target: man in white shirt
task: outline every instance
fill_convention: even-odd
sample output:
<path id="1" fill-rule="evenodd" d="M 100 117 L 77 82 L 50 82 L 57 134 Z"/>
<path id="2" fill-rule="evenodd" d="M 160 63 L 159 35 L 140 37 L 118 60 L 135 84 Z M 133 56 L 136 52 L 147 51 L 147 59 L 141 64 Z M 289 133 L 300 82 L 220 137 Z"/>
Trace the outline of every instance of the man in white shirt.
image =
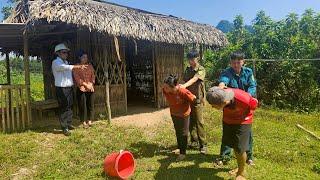
<path id="1" fill-rule="evenodd" d="M 62 130 L 64 135 L 69 136 L 71 135 L 70 129 L 71 130 L 75 128 L 72 125 L 72 119 L 73 111 L 72 113 L 73 97 L 73 91 L 72 87 L 74 83 L 73 84 L 72 69 L 75 68 L 79 68 L 83 69 L 87 68 L 87 65 L 69 65 L 67 59 L 70 49 L 65 46 L 65 45 L 61 43 L 55 46 L 55 53 L 57 57 L 52 63 L 52 71 L 54 76 L 55 82 L 56 92 L 57 98 L 59 105 L 59 119 Z"/>

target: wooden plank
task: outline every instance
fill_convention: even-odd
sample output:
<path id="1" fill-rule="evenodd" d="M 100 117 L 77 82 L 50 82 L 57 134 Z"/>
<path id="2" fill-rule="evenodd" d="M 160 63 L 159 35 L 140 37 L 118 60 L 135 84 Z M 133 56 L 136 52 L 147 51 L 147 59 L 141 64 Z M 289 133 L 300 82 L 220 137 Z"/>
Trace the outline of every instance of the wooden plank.
<path id="1" fill-rule="evenodd" d="M 6 112 L 7 120 L 6 118 L 7 129 L 8 131 L 6 132 L 11 131 L 10 112 L 10 108 L 9 103 L 10 105 L 9 100 L 10 102 L 9 95 L 9 90 L 7 89 L 5 90 L 6 96 Z"/>
<path id="2" fill-rule="evenodd" d="M 157 107 L 158 96 L 157 93 L 157 81 L 156 77 L 157 79 L 156 73 L 157 75 L 156 66 L 155 51 L 155 44 L 153 41 L 152 46 L 152 58 L 153 74 L 153 81 L 154 95 L 154 99 L 155 101 L 154 106 Z"/>
<path id="3" fill-rule="evenodd" d="M 124 66 L 123 72 L 124 70 L 123 74 L 124 72 L 124 87 L 123 85 L 124 89 L 124 94 L 125 108 L 125 112 L 126 114 L 128 110 L 127 101 L 127 89 L 126 74 L 126 66 L 125 61 L 123 62 Z"/>
<path id="4" fill-rule="evenodd" d="M 17 125 L 17 129 L 20 130 L 21 130 L 21 124 L 20 126 L 21 122 L 20 124 L 21 121 L 20 116 L 21 102 L 22 100 L 20 95 L 19 92 L 21 88 L 17 88 L 15 92 L 16 96 L 14 96 L 18 98 L 16 104 L 16 109 Z"/>
<path id="5" fill-rule="evenodd" d="M 160 97 L 160 93 L 159 93 L 161 88 L 160 87 L 159 82 L 160 84 L 159 80 L 160 82 L 160 73 L 161 73 L 159 64 L 160 64 L 161 59 L 159 57 L 158 46 L 160 45 L 156 44 L 155 49 L 155 58 L 156 66 L 156 70 L 157 74 L 156 72 L 157 88 L 157 108 L 160 108 L 160 103 L 161 99 Z"/>
<path id="6" fill-rule="evenodd" d="M 24 61 L 25 77 L 26 95 L 26 103 L 27 121 L 27 127 L 31 127 L 31 115 L 30 98 L 30 79 L 29 62 L 29 52 L 28 41 L 28 37 L 26 31 L 24 33 L 24 42 L 23 40 L 24 48 Z"/>
<path id="7" fill-rule="evenodd" d="M 3 91 L 0 87 L 0 95 L 1 103 L 0 101 L 1 106 L 1 110 L 2 124 L 2 131 L 5 132 L 6 132 L 6 128 L 5 113 L 5 98 L 4 89 Z"/>
<path id="8" fill-rule="evenodd" d="M 106 99 L 105 97 L 106 105 L 106 109 L 108 121 L 111 121 L 111 112 L 110 101 L 109 86 L 109 81 L 106 81 L 105 85 Z"/>
<path id="9" fill-rule="evenodd" d="M 12 130 L 14 133 L 16 130 L 15 116 L 14 109 L 14 94 L 15 88 L 12 88 L 9 93 L 10 94 L 9 98 L 10 96 L 10 102 L 11 102 L 10 106 L 11 114 Z"/>
<path id="10" fill-rule="evenodd" d="M 22 123 L 22 130 L 24 130 L 26 126 L 25 127 L 26 121 L 26 116 L 25 112 L 26 114 L 25 100 L 25 96 L 24 92 L 25 88 L 24 87 L 20 88 L 19 89 L 20 96 L 21 98 L 21 103 L 22 101 L 21 106 L 22 116 L 21 114 L 22 119 L 21 117 Z"/>
<path id="11" fill-rule="evenodd" d="M 9 53 L 7 52 L 5 53 L 6 59 L 6 63 L 7 77 L 7 84 L 11 85 L 9 84 L 11 84 L 10 71 L 10 66 Z"/>

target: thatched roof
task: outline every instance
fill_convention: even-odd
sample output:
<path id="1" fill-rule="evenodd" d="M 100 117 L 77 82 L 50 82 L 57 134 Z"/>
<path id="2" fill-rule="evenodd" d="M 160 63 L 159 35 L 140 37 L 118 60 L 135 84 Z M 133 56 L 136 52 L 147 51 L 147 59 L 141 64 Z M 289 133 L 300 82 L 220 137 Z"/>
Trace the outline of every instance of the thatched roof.
<path id="1" fill-rule="evenodd" d="M 193 43 L 202 44 L 219 47 L 227 45 L 227 40 L 224 34 L 219 30 L 209 25 L 197 23 L 185 20 L 172 16 L 163 15 L 123 6 L 111 3 L 86 0 L 35 0 L 33 1 L 29 1 L 27 5 L 24 6 L 22 2 L 17 6 L 12 16 L 8 18 L 7 22 L 12 23 L 27 23 L 28 25 L 32 25 L 39 21 L 56 22 L 62 22 L 88 28 L 91 30 L 109 34 L 110 35 L 120 36 L 153 41 L 180 44 L 186 44 Z"/>

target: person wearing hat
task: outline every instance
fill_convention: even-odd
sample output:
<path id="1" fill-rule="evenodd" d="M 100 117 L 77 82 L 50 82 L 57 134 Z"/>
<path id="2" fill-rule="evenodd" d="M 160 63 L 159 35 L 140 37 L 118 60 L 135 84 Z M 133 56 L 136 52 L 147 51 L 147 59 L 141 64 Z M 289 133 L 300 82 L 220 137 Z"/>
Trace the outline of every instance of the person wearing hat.
<path id="1" fill-rule="evenodd" d="M 245 56 L 243 53 L 239 52 L 233 52 L 230 57 L 230 66 L 221 73 L 219 81 L 219 87 L 221 88 L 228 87 L 240 89 L 245 91 L 249 93 L 251 96 L 256 97 L 256 88 L 257 84 L 254 77 L 252 69 L 243 66 L 244 64 L 244 60 Z M 215 161 L 216 165 L 222 165 L 224 160 L 225 163 L 226 162 L 230 160 L 231 156 L 231 148 L 221 143 L 220 157 Z M 249 149 L 247 153 L 248 156 L 247 161 L 248 165 L 254 165 L 253 158 L 253 136 L 251 131 L 250 134 L 250 138 Z"/>
<path id="2" fill-rule="evenodd" d="M 202 114 L 204 102 L 205 90 L 204 81 L 206 73 L 204 68 L 199 64 L 200 54 L 195 50 L 191 50 L 187 55 L 189 62 L 190 66 L 186 68 L 183 79 L 186 82 L 180 86 L 186 88 L 192 93 L 196 96 L 196 103 L 191 105 L 190 124 L 189 128 L 191 139 L 191 147 L 194 148 L 199 147 L 201 153 L 206 155 L 207 151 L 206 134 L 205 135 L 204 124 Z"/>
<path id="3" fill-rule="evenodd" d="M 64 135 L 69 136 L 72 134 L 69 130 L 75 129 L 72 125 L 72 118 L 73 114 L 72 110 L 73 100 L 73 93 L 72 86 L 74 85 L 73 81 L 72 72 L 73 69 L 83 69 L 87 68 L 87 65 L 70 65 L 67 60 L 70 49 L 62 43 L 55 46 L 55 51 L 54 51 L 57 56 L 52 63 L 52 70 L 55 82 L 56 93 L 59 106 L 59 119 L 62 130 Z"/>
<path id="4" fill-rule="evenodd" d="M 238 167 L 230 172 L 232 174 L 236 174 L 236 179 L 244 179 L 244 171 L 246 163 L 247 155 L 246 151 L 248 151 L 249 147 L 249 141 L 251 129 L 251 125 L 253 121 L 254 110 L 256 109 L 258 104 L 258 100 L 254 98 L 248 93 L 242 90 L 238 89 L 227 88 L 223 89 L 219 87 L 213 87 L 208 90 L 206 97 L 207 101 L 212 105 L 212 107 L 223 111 L 223 130 L 222 143 L 234 149 L 236 155 Z"/>
<path id="5" fill-rule="evenodd" d="M 87 69 L 73 69 L 73 75 L 77 88 L 78 105 L 79 111 L 80 120 L 82 121 L 83 125 L 84 128 L 88 128 L 92 125 L 92 121 L 94 117 L 94 113 L 93 109 L 94 103 L 94 93 L 95 75 L 93 66 L 89 63 L 87 53 L 82 50 L 78 50 L 80 51 L 76 54 L 79 60 L 79 65 L 88 65 Z"/>

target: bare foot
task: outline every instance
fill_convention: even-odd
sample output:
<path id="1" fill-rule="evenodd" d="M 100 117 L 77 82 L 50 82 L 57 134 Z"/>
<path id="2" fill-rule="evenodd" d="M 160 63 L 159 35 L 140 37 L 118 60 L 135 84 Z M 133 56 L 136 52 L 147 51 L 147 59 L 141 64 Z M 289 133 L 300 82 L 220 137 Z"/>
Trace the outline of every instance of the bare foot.
<path id="1" fill-rule="evenodd" d="M 88 127 L 88 125 L 84 120 L 83 124 L 83 128 L 87 129 Z"/>
<path id="2" fill-rule="evenodd" d="M 92 121 L 90 119 L 88 122 L 88 126 L 92 126 Z"/>
<path id="3" fill-rule="evenodd" d="M 234 169 L 229 171 L 228 173 L 233 176 L 237 176 L 236 175 L 238 171 L 238 168 L 236 168 Z"/>
<path id="4" fill-rule="evenodd" d="M 180 154 L 180 150 L 178 149 L 176 149 L 171 152 L 174 154 Z"/>
<path id="5" fill-rule="evenodd" d="M 241 175 L 237 175 L 236 178 L 236 180 L 246 180 L 246 178 L 245 177 Z"/>

